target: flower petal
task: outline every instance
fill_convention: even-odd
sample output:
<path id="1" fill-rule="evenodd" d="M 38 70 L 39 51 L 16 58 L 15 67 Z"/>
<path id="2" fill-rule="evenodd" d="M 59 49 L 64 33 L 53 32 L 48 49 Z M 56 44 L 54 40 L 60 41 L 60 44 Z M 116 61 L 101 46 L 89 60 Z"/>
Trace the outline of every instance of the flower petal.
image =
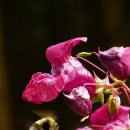
<path id="1" fill-rule="evenodd" d="M 127 128 L 130 127 L 130 116 L 129 118 L 130 111 L 130 107 L 122 106 L 121 106 L 118 113 L 114 115 L 116 116 L 112 117 L 116 120 L 118 121 L 116 122 L 120 122 L 120 126 L 125 127 L 123 128 Z"/>
<path id="2" fill-rule="evenodd" d="M 78 37 L 80 38 L 76 38 L 60 43 L 59 43 L 48 48 L 47 48 L 46 52 L 46 56 L 49 62 L 52 64 L 62 63 L 65 62 L 66 58 L 71 55 L 72 48 L 78 44 L 82 41 L 82 42 L 86 42 L 87 40 L 87 38 L 85 37 Z"/>
<path id="3" fill-rule="evenodd" d="M 110 130 L 107 128 L 111 128 L 112 130 L 116 130 L 116 128 L 122 128 L 122 130 L 123 130 L 124 127 L 124 129 L 125 130 L 125 128 L 130 128 L 130 120 L 129 115 L 130 111 L 130 107 L 120 106 L 120 108 L 118 112 L 111 117 L 108 111 L 108 105 L 106 104 L 104 105 L 91 114 L 90 119 L 90 124 L 93 125 L 97 126 L 97 127 L 98 128 L 98 126 L 101 126 L 105 129 L 102 130 Z M 97 130 L 101 130 L 99 129 L 97 129 Z"/>
<path id="4" fill-rule="evenodd" d="M 22 97 L 23 99 L 31 102 L 37 104 L 41 104 L 42 102 L 46 102 L 54 100 L 58 95 L 59 91 L 61 91 L 63 88 L 63 82 L 64 82 L 62 78 L 61 77 L 57 78 L 56 78 L 49 74 L 45 73 L 38 72 L 33 75 L 32 74 L 32 78 L 26 88 L 22 95 Z"/>
<path id="5" fill-rule="evenodd" d="M 99 125 L 103 126 L 107 124 L 107 123 L 111 121 L 111 116 L 109 114 L 108 109 L 108 105 L 106 104 L 104 105 L 91 114 L 90 119 L 90 124 L 93 125 Z"/>
<path id="6" fill-rule="evenodd" d="M 127 48 L 121 47 L 113 47 L 111 48 L 106 51 L 99 51 L 99 60 L 100 60 L 102 65 L 107 69 L 109 70 L 111 74 L 117 78 L 117 79 L 124 80 L 130 75 L 130 47 L 125 47 Z"/>
<path id="7" fill-rule="evenodd" d="M 89 71 L 82 66 L 82 65 L 76 58 L 72 57 L 68 57 L 68 58 L 67 62 L 66 62 L 62 64 L 53 65 L 52 68 L 52 75 L 56 77 L 58 76 L 62 76 L 64 80 L 65 86 L 63 90 L 66 91 L 70 92 L 74 88 L 79 87 L 77 86 L 82 86 L 86 83 L 95 83 L 95 80 Z M 91 97 L 91 100 L 95 94 L 96 88 L 95 86 L 87 85 L 85 86 L 89 92 L 89 93 Z"/>
<path id="8" fill-rule="evenodd" d="M 81 86 L 80 87 L 74 88 L 70 94 L 68 95 L 64 94 L 65 100 L 69 108 L 71 109 L 78 114 L 82 116 L 86 116 L 89 115 L 92 109 L 92 103 L 90 99 L 90 96 L 86 88 L 85 88 Z"/>

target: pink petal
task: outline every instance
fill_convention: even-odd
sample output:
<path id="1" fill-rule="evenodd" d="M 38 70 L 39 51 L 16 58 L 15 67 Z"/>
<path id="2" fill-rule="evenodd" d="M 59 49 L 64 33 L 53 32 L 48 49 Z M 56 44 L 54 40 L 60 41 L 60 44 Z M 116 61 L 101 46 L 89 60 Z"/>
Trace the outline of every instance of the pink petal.
<path id="1" fill-rule="evenodd" d="M 95 81 L 89 71 L 88 71 L 83 67 L 74 68 L 76 69 L 76 75 L 74 79 L 73 80 L 73 81 L 67 83 L 64 88 L 64 91 L 69 91 L 69 92 L 74 88 L 79 87 L 77 86 L 82 86 L 86 83 L 95 83 Z M 87 89 L 90 95 L 91 99 L 92 99 L 95 94 L 96 89 L 95 86 L 87 85 L 84 86 L 87 88 Z"/>
<path id="2" fill-rule="evenodd" d="M 62 78 L 61 77 L 57 78 L 56 78 L 49 74 L 39 72 L 32 75 L 32 78 L 26 88 L 22 95 L 22 97 L 23 99 L 31 102 L 37 104 L 41 104 L 42 102 L 46 102 L 54 100 L 58 95 L 58 93 L 62 90 L 64 86 L 63 87 L 63 82 L 64 82 Z"/>
<path id="3" fill-rule="evenodd" d="M 90 124 L 93 125 L 99 125 L 103 126 L 107 124 L 107 123 L 111 121 L 111 118 L 108 111 L 108 105 L 106 104 L 104 105 L 91 114 L 90 119 Z"/>
<path id="4" fill-rule="evenodd" d="M 72 91 L 72 89 L 77 87 L 82 86 L 86 83 L 95 83 L 95 81 L 93 77 L 89 71 L 82 66 L 82 65 L 76 58 L 72 57 L 68 57 L 68 58 L 67 62 L 66 62 L 62 64 L 53 65 L 52 68 L 52 75 L 56 77 L 58 76 L 62 76 L 64 80 L 65 84 L 64 91 L 68 91 L 68 92 Z M 85 87 L 86 87 L 89 92 L 89 93 L 91 97 L 91 100 L 95 94 L 96 88 L 95 86 L 86 85 Z"/>
<path id="5" fill-rule="evenodd" d="M 90 100 L 90 96 L 86 88 L 85 88 L 81 86 L 78 87 L 73 89 L 69 95 L 64 94 L 65 100 L 69 108 L 71 109 L 78 114 L 82 116 L 86 116 L 89 115 L 92 109 L 92 101 Z"/>
<path id="6" fill-rule="evenodd" d="M 125 47 L 127 48 L 121 47 L 113 47 L 111 48 L 106 51 L 99 51 L 99 60 L 100 60 L 102 65 L 107 69 L 109 70 L 111 74 L 117 78 L 117 79 L 124 80 L 130 75 L 130 47 Z M 109 62 L 110 61 L 112 62 Z"/>
<path id="7" fill-rule="evenodd" d="M 75 68 L 71 65 L 70 64 L 69 62 L 64 62 L 66 63 L 54 65 L 52 66 L 52 70 L 51 71 L 53 76 L 57 77 L 61 75 L 64 79 L 65 84 L 67 84 L 69 82 L 73 81 L 76 76 L 76 72 Z"/>
<path id="8" fill-rule="evenodd" d="M 121 58 L 121 62 L 125 64 L 127 66 L 127 70 L 128 72 L 126 73 L 130 74 L 130 47 L 126 47 L 125 50 L 125 54 L 124 52 Z"/>
<path id="9" fill-rule="evenodd" d="M 120 122 L 119 125 L 125 128 L 126 128 L 130 127 L 130 120 L 129 116 L 130 112 L 130 108 L 125 106 L 121 106 L 117 114 L 114 115 L 116 116 L 112 117 L 118 122 Z"/>
<path id="10" fill-rule="evenodd" d="M 48 48 L 47 48 L 46 52 L 46 56 L 49 62 L 52 64 L 62 63 L 65 62 L 66 58 L 71 55 L 72 48 L 78 44 L 82 41 L 82 42 L 86 42 L 87 40 L 87 38 L 85 37 L 78 37 L 80 38 L 76 38 L 60 43 L 59 43 Z"/>
<path id="11" fill-rule="evenodd" d="M 93 125 L 102 126 L 105 128 L 102 130 L 109 130 L 110 127 L 112 130 L 116 130 L 116 128 L 121 128 L 125 130 L 125 128 L 130 128 L 130 119 L 129 117 L 130 109 L 129 107 L 121 106 L 120 107 L 120 108 L 117 114 L 115 114 L 112 118 L 109 114 L 108 110 L 108 106 L 109 105 L 105 104 L 94 112 L 92 114 L 90 117 L 90 124 Z M 101 129 L 96 129 L 99 130 Z"/>

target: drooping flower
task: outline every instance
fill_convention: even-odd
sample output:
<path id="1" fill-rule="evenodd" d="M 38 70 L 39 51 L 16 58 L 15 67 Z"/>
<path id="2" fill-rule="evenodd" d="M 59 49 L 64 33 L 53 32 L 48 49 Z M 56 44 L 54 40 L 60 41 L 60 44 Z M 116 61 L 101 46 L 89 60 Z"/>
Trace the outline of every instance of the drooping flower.
<path id="1" fill-rule="evenodd" d="M 92 114 L 90 117 L 90 121 L 91 127 L 92 127 L 96 130 L 125 130 L 129 128 L 130 128 L 130 120 L 129 116 L 130 112 L 130 107 L 122 106 L 120 106 L 119 111 L 116 113 L 111 117 L 111 115 L 110 115 L 108 110 L 108 106 L 109 105 L 105 104 L 94 112 Z"/>
<path id="2" fill-rule="evenodd" d="M 42 102 L 46 102 L 54 100 L 58 95 L 61 90 L 62 92 L 62 90 L 64 86 L 64 81 L 62 77 L 55 78 L 55 77 L 49 74 L 45 73 L 38 72 L 34 74 L 33 73 L 32 78 L 26 88 L 22 95 L 22 98 L 27 101 L 29 101 L 36 104 L 41 104 Z"/>
<path id="3" fill-rule="evenodd" d="M 71 56 L 71 52 L 73 47 L 77 45 L 78 43 L 82 41 L 86 43 L 87 39 L 86 37 L 78 37 L 80 38 L 75 38 L 52 46 L 46 49 L 46 56 L 48 60 L 52 65 L 52 67 L 51 74 L 43 73 L 37 73 L 32 76 L 32 78 L 26 88 L 22 95 L 22 98 L 33 103 L 39 104 L 43 102 L 46 102 L 54 100 L 58 95 L 60 91 L 69 91 L 69 92 L 74 88 L 78 87 L 79 86 L 83 86 L 86 82 L 91 83 L 95 83 L 95 81 L 93 77 L 89 71 L 83 67 L 81 63 L 75 58 Z M 89 94 L 92 99 L 95 93 L 95 86 L 89 86 L 89 85 L 85 87 L 88 88 Z"/>
<path id="4" fill-rule="evenodd" d="M 75 38 L 52 46 L 48 48 L 47 47 L 46 54 L 48 60 L 52 65 L 52 69 L 51 71 L 53 76 L 55 77 L 62 76 L 64 79 L 65 86 L 63 90 L 65 91 L 69 91 L 69 92 L 74 88 L 78 87 L 79 86 L 83 86 L 86 82 L 91 83 L 95 83 L 95 81 L 93 77 L 89 71 L 83 67 L 83 65 L 75 58 L 71 56 L 71 52 L 74 46 L 75 46 L 81 42 L 81 41 L 86 42 L 87 40 L 87 38 L 85 37 L 78 37 L 80 38 Z M 86 85 L 86 89 L 88 86 L 88 88 L 90 92 L 91 90 L 90 95 L 92 99 L 95 93 L 95 86 L 92 86 Z"/>
<path id="5" fill-rule="evenodd" d="M 106 51 L 99 51 L 99 59 L 102 65 L 107 69 L 108 69 L 111 74 L 115 77 L 120 80 L 125 80 L 130 74 L 130 47 L 125 47 L 127 48 L 121 47 L 113 47 L 111 48 Z"/>
<path id="6" fill-rule="evenodd" d="M 84 87 L 80 86 L 78 87 L 73 89 L 69 95 L 64 94 L 65 100 L 69 108 L 71 109 L 78 114 L 82 116 L 86 116 L 89 115 L 92 109 L 92 101 L 90 100 L 90 96 L 88 90 Z"/>

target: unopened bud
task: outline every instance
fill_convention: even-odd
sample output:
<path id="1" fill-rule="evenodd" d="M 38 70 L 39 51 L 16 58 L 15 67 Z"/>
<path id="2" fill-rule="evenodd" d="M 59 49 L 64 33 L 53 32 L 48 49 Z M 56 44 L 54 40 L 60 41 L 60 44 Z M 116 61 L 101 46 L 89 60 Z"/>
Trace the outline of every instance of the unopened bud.
<path id="1" fill-rule="evenodd" d="M 87 57 L 93 54 L 89 52 L 81 52 L 77 54 L 78 56 L 83 57 Z"/>
<path id="2" fill-rule="evenodd" d="M 112 116 L 116 113 L 117 113 L 120 107 L 120 98 L 121 97 L 117 96 L 110 95 L 108 99 L 108 110 L 110 115 Z"/>
<path id="3" fill-rule="evenodd" d="M 65 100 L 69 108 L 71 109 L 78 114 L 82 116 L 86 116 L 89 115 L 92 109 L 92 101 L 90 100 L 90 96 L 86 88 L 79 86 L 81 87 L 76 88 L 75 87 L 69 95 L 64 94 Z"/>

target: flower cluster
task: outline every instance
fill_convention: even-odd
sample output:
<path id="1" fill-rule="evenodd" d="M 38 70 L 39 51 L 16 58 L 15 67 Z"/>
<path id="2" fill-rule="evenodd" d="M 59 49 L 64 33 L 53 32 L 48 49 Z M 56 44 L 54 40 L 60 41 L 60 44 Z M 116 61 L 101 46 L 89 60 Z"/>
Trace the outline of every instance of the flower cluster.
<path id="1" fill-rule="evenodd" d="M 125 93 L 128 100 L 130 103 L 130 90 L 125 83 L 126 80 L 130 74 L 130 47 L 113 47 L 106 51 L 90 52 L 83 52 L 79 53 L 76 57 L 71 56 L 72 48 L 82 42 L 86 42 L 88 38 L 84 37 L 78 37 L 80 38 L 75 38 L 49 47 L 46 51 L 46 55 L 47 59 L 51 64 L 52 68 L 51 70 L 51 74 L 39 72 L 33 74 L 31 79 L 22 95 L 22 98 L 27 101 L 37 104 L 41 104 L 41 103 L 55 100 L 58 97 L 59 93 L 63 92 L 64 99 L 69 108 L 79 115 L 83 117 L 81 121 L 87 118 L 90 125 L 83 128 L 79 128 L 76 130 L 126 130 L 130 129 L 130 120 L 129 115 L 130 111 L 130 107 L 121 105 L 120 97 L 120 93 L 121 89 Z M 101 80 L 96 74 L 92 74 L 89 70 L 82 65 L 79 60 L 82 60 L 88 64 L 89 64 L 96 68 L 100 71 L 105 74 L 106 78 Z M 100 62 L 106 69 L 109 72 L 106 72 L 91 62 L 87 60 L 87 56 L 94 55 L 92 54 L 96 55 Z M 95 102 L 100 102 L 102 103 L 101 107 L 94 111 L 92 111 Z M 108 97 L 106 104 L 104 98 L 107 93 Z M 111 79 L 112 83 L 108 80 Z"/>

